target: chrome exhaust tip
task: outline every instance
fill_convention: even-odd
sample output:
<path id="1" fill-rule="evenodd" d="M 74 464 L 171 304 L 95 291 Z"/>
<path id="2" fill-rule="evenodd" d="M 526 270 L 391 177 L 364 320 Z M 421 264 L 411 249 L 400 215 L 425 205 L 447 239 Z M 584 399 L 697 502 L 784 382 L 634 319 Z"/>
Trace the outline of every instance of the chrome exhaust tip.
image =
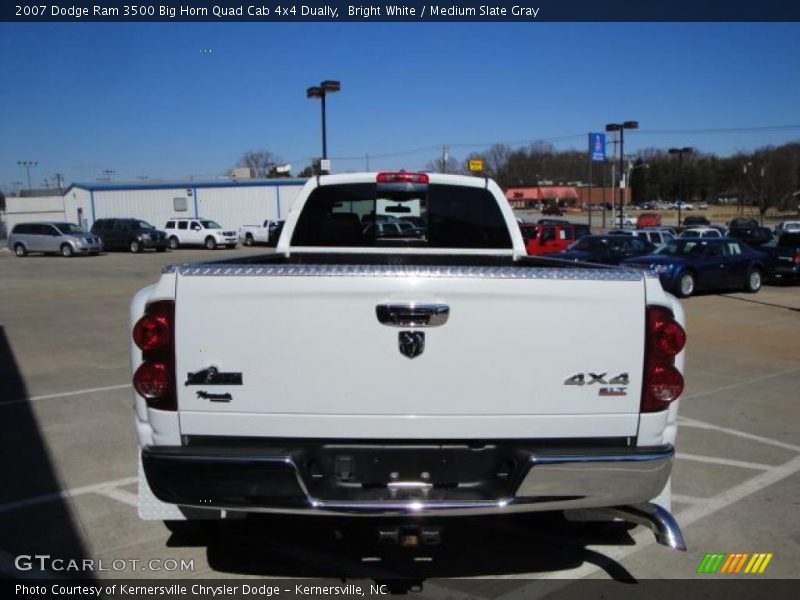
<path id="1" fill-rule="evenodd" d="M 639 504 L 599 509 L 599 512 L 619 519 L 648 527 L 653 532 L 658 543 L 679 551 L 686 551 L 686 547 L 681 530 L 677 522 L 670 512 L 655 503 L 643 503 Z"/>

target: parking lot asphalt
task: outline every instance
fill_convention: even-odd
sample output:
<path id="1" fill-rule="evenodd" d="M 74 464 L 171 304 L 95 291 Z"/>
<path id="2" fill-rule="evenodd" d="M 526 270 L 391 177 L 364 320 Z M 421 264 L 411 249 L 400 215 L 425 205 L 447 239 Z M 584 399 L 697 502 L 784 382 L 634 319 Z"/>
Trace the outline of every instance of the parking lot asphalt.
<path id="1" fill-rule="evenodd" d="M 262 253 L 264 248 L 214 251 L 192 250 L 134 255 L 119 253 L 72 259 L 32 256 L 22 259 L 0 252 L 0 452 L 4 485 L 0 486 L 0 573 L 18 577 L 13 557 L 25 554 L 142 562 L 94 574 L 98 577 L 210 577 L 254 576 L 380 578 L 407 576 L 425 580 L 425 591 L 443 590 L 439 577 L 495 577 L 511 579 L 502 585 L 475 582 L 468 598 L 530 598 L 581 577 L 624 580 L 706 577 L 695 572 L 706 552 L 766 552 L 775 555 L 761 578 L 796 578 L 800 546 L 797 514 L 800 503 L 800 394 L 800 286 L 767 286 L 758 294 L 699 295 L 684 302 L 688 318 L 687 387 L 682 406 L 673 488 L 675 513 L 690 549 L 683 554 L 655 544 L 650 532 L 641 528 L 565 523 L 551 515 L 467 519 L 446 523 L 441 546 L 402 552 L 372 546 L 372 524 L 329 517 L 265 517 L 197 536 L 172 534 L 160 523 L 139 521 L 136 511 L 136 455 L 128 358 L 128 303 L 135 290 L 157 279 L 162 264 Z M 194 561 L 191 571 L 142 570 L 141 565 L 154 558 Z M 553 580 L 534 589 L 529 579 Z"/>

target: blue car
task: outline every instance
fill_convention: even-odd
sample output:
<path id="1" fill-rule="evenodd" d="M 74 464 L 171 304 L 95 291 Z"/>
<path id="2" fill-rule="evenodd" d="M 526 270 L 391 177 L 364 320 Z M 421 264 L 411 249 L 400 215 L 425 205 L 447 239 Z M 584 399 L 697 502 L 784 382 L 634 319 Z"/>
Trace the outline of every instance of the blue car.
<path id="1" fill-rule="evenodd" d="M 655 251 L 656 246 L 645 239 L 626 235 L 589 235 L 575 242 L 568 248 L 558 253 L 550 253 L 542 256 L 570 260 L 611 265 L 618 265 L 625 258 L 649 254 Z"/>
<path id="2" fill-rule="evenodd" d="M 765 269 L 766 255 L 752 249 L 734 238 L 680 238 L 669 241 L 651 254 L 623 260 L 621 264 L 625 266 L 647 269 L 659 276 L 663 288 L 680 297 L 687 297 L 700 290 L 723 290 L 740 289 L 754 294 L 760 290 Z"/>

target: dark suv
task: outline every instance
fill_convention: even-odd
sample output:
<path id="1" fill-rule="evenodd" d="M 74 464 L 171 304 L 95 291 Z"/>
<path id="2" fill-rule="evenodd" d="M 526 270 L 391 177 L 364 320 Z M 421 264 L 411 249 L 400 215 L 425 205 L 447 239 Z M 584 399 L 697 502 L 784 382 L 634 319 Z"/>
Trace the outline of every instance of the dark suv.
<path id="1" fill-rule="evenodd" d="M 138 253 L 147 248 L 155 248 L 159 253 L 167 250 L 167 240 L 165 232 L 158 230 L 147 222 L 139 219 L 129 218 L 108 218 L 96 220 L 90 231 L 101 238 L 106 249 L 124 249 L 134 253 Z"/>

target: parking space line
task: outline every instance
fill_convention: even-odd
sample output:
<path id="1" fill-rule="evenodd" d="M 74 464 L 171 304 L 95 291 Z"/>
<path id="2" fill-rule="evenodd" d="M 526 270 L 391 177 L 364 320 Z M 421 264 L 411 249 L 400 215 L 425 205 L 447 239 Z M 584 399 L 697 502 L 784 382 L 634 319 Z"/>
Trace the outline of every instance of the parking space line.
<path id="1" fill-rule="evenodd" d="M 679 417 L 679 425 L 684 426 L 718 431 L 722 433 L 747 439 L 765 444 L 783 448 L 800 454 L 800 446 L 791 444 L 770 438 L 764 437 L 734 429 L 722 427 L 714 424 L 686 417 Z"/>
<path id="2" fill-rule="evenodd" d="M 80 390 L 51 394 L 35 396 L 28 398 L 14 399 L 0 403 L 0 408 L 13 405 L 19 405 L 42 400 L 60 398 L 86 394 L 90 394 L 107 391 L 117 390 L 132 387 L 130 383 L 94 388 L 88 388 Z"/>
<path id="3" fill-rule="evenodd" d="M 676 520 L 684 531 L 696 522 L 721 510 L 769 486 L 800 472 L 800 455 L 781 465 L 774 467 L 727 490 L 700 502 L 675 515 Z M 571 584 L 574 580 L 590 576 L 603 569 L 603 565 L 587 563 L 577 568 L 545 574 L 536 580 L 562 580 L 557 584 L 547 586 L 532 582 L 536 589 L 532 589 L 531 585 L 523 587 L 496 598 L 495 600 L 530 600 L 544 597 L 561 588 Z M 631 546 L 607 548 L 586 546 L 588 550 L 604 556 L 608 563 L 620 561 L 649 547 L 656 543 L 653 534 L 645 528 L 641 528 L 632 535 L 635 544 Z M 509 578 L 524 578 L 528 576 L 520 574 Z"/>
<path id="4" fill-rule="evenodd" d="M 690 461 L 699 462 L 744 468 L 758 470 L 768 470 L 774 466 L 764 464 L 709 456 L 689 454 L 685 453 L 676 453 L 676 458 Z"/>
<path id="5" fill-rule="evenodd" d="M 135 494 L 125 490 L 120 489 L 116 487 L 106 487 L 95 491 L 94 493 L 123 503 L 133 507 L 138 507 L 138 496 Z"/>
<path id="6" fill-rule="evenodd" d="M 800 472 L 800 455 L 783 464 L 770 469 L 731 488 L 690 507 L 674 516 L 684 531 L 696 522 L 721 510 L 769 486 Z M 642 528 L 632 536 L 636 545 L 613 548 L 605 552 L 602 548 L 590 548 L 594 551 L 605 555 L 609 562 L 617 562 L 655 544 L 655 539 L 649 530 Z M 566 579 L 570 580 L 587 577 L 602 569 L 602 566 L 594 564 L 586 564 L 575 569 L 545 574 L 541 579 Z M 542 597 L 555 590 L 550 589 L 541 594 L 532 592 L 529 588 L 522 588 L 494 600 L 528 599 Z M 562 585 L 569 585 L 569 580 Z"/>
<path id="7" fill-rule="evenodd" d="M 137 477 L 129 477 L 70 489 L 11 502 L 0 504 L 0 514 L 12 511 L 62 499 L 74 498 L 83 495 L 91 493 L 96 493 L 107 488 L 128 485 L 139 482 Z"/>
<path id="8" fill-rule="evenodd" d="M 708 499 L 705 498 L 693 496 L 681 494 L 671 493 L 671 499 L 676 502 L 687 504 L 696 504 L 704 502 Z"/>
<path id="9" fill-rule="evenodd" d="M 794 367 L 794 368 L 754 378 L 744 381 L 719 387 L 714 389 L 701 392 L 687 396 L 683 399 L 689 400 L 709 395 L 715 394 L 719 392 L 744 386 L 781 376 L 800 372 L 800 367 Z"/>
<path id="10" fill-rule="evenodd" d="M 791 305 L 779 304 L 757 300 L 752 298 L 742 297 L 737 295 L 723 294 L 718 295 L 723 298 L 756 304 L 769 307 L 781 308 L 793 311 L 800 311 L 800 308 Z"/>

